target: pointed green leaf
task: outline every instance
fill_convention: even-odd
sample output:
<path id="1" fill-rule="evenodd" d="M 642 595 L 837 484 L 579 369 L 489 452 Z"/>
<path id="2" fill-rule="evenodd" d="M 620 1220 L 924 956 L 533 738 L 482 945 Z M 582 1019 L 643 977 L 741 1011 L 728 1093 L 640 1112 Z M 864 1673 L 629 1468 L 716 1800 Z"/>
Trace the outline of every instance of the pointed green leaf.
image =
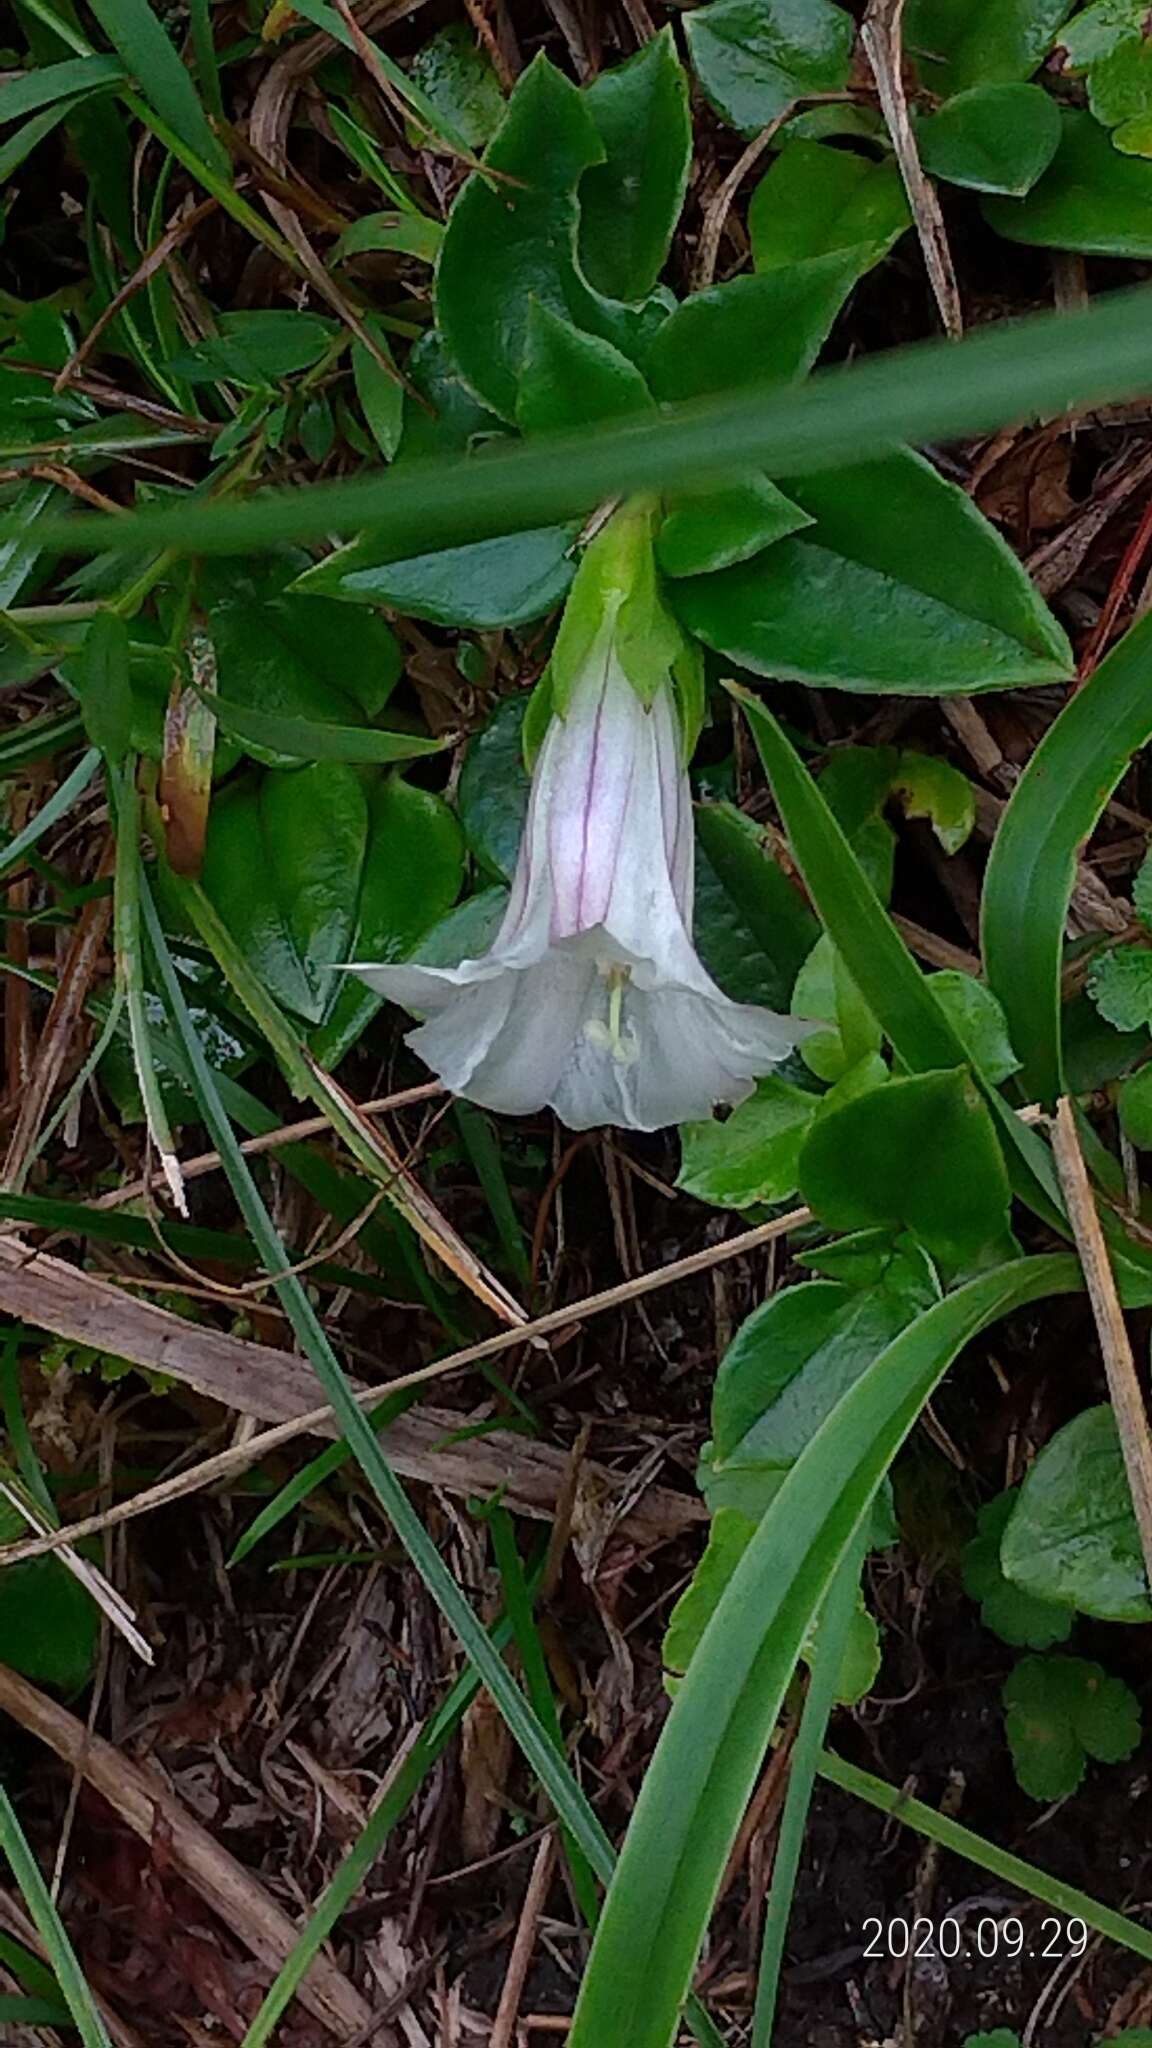
<path id="1" fill-rule="evenodd" d="M 602 73 L 583 94 L 604 151 L 604 160 L 586 170 L 580 186 L 579 256 L 591 286 L 613 299 L 633 301 L 643 299 L 654 288 L 664 263 L 684 199 L 691 160 L 692 135 L 687 78 L 677 56 L 670 25 L 650 39 L 634 57 Z"/>

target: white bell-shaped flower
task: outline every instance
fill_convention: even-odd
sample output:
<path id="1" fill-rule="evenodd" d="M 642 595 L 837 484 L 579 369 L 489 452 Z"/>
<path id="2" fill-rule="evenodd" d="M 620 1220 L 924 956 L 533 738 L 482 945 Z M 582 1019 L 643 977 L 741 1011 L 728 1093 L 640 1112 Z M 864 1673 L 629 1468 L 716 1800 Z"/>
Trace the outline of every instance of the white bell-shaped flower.
<path id="1" fill-rule="evenodd" d="M 727 997 L 706 972 L 691 942 L 694 848 L 691 799 L 671 678 L 666 672 L 645 703 L 619 659 L 619 603 L 609 606 L 603 630 L 579 635 L 586 650 L 566 680 L 564 708 L 551 717 L 534 769 L 529 806 L 507 911 L 489 951 L 452 968 L 357 964 L 352 971 L 383 995 L 427 1019 L 407 1041 L 452 1092 L 493 1110 L 522 1115 L 549 1105 L 575 1131 L 608 1124 L 647 1130 L 709 1116 L 715 1104 L 740 1102 L 812 1027 Z"/>

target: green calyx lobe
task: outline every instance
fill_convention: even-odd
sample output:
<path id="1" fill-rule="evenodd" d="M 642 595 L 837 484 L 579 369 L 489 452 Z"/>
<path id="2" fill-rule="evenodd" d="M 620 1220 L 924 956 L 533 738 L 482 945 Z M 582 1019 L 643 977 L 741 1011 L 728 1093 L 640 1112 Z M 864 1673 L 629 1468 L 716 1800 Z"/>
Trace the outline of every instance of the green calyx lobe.
<path id="1" fill-rule="evenodd" d="M 526 722 L 525 743 L 530 755 L 538 749 L 549 713 L 566 716 L 578 684 L 589 668 L 613 658 L 644 705 L 651 705 L 661 687 L 670 684 L 678 704 L 685 761 L 694 749 L 704 714 L 703 658 L 698 644 L 684 633 L 665 602 L 653 544 L 662 512 L 657 498 L 635 497 L 619 508 L 588 544 L 565 605 L 544 684 L 538 688 Z"/>

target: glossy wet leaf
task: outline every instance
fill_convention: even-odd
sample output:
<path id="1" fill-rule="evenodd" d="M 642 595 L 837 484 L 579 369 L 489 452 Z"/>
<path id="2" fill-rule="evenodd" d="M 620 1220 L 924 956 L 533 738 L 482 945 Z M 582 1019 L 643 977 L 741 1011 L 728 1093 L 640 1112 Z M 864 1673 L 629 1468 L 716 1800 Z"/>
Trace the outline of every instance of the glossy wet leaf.
<path id="1" fill-rule="evenodd" d="M 1040 1598 L 1057 1601 L 1104 1620 L 1137 1622 L 1152 1619 L 1152 1608 L 1113 1410 L 1106 1404 L 1086 1409 L 1051 1437 L 1026 1476 L 1002 1540 L 1000 1561 L 1013 1584 Z"/>
<path id="2" fill-rule="evenodd" d="M 842 250 L 858 250 L 860 272 L 881 260 L 912 222 L 899 171 L 891 158 L 876 159 L 811 140 L 790 140 L 754 190 L 747 212 L 755 269 L 768 270 Z"/>
<path id="3" fill-rule="evenodd" d="M 760 557 L 714 576 L 678 580 L 668 595 L 683 623 L 721 653 L 757 673 L 860 690 L 930 695 L 1064 679 L 1073 667 L 1068 641 L 1010 549 L 964 493 L 911 453 L 896 453 L 886 460 L 803 480 L 782 478 L 783 489 L 815 519 L 813 527 L 776 543 Z"/>
<path id="4" fill-rule="evenodd" d="M 664 500 L 665 514 L 655 540 L 657 562 L 664 574 L 675 577 L 707 574 L 751 558 L 771 543 L 812 523 L 810 517 L 765 476 L 724 487 L 670 495 Z"/>
<path id="5" fill-rule="evenodd" d="M 819 935 L 819 926 L 795 881 L 782 868 L 760 828 L 732 804 L 710 803 L 695 806 L 697 849 L 695 935 L 697 946 L 709 970 L 734 1000 L 759 1003 L 786 1012 L 797 974 Z"/>
<path id="6" fill-rule="evenodd" d="M 602 72 L 586 89 L 584 98 L 604 150 L 604 160 L 586 170 L 580 185 L 579 259 L 593 288 L 618 300 L 641 300 L 651 292 L 664 265 L 686 191 L 693 144 L 687 78 L 677 56 L 671 26 L 667 26 L 645 43 L 635 56 Z"/>
<path id="7" fill-rule="evenodd" d="M 920 78 L 930 89 L 946 97 L 970 87 L 1028 79 L 1048 55 L 1067 16 L 1072 12 L 1074 0 L 908 0 L 903 26 L 904 50 L 914 56 Z"/>
<path id="8" fill-rule="evenodd" d="M 1042 87 L 1023 84 L 977 86 L 959 94 L 919 123 L 917 137 L 922 165 L 931 176 L 977 191 L 1023 197 L 1031 190 L 1051 163 L 1061 142 L 1061 120 L 1057 104 Z"/>
<path id="9" fill-rule="evenodd" d="M 434 623 L 487 629 L 535 620 L 556 607 L 566 594 L 575 573 L 573 551 L 580 531 L 578 523 L 523 532 L 414 557 L 396 559 L 367 538 L 336 551 L 303 575 L 295 586 L 300 592 L 335 598 L 372 607 L 385 606 Z"/>
<path id="10" fill-rule="evenodd" d="M 1137 258 L 1152 257 L 1152 164 L 1138 156 L 1126 156 L 1114 148 L 1107 134 L 1090 114 L 1076 109 L 1063 110 L 1061 143 L 1045 175 L 1024 200 L 987 199 L 983 207 L 989 225 L 1009 240 L 1081 253 Z"/>
<path id="11" fill-rule="evenodd" d="M 676 1185 L 685 1192 L 716 1206 L 739 1210 L 760 1203 L 784 1202 L 797 1189 L 800 1155 L 804 1140 L 818 1111 L 820 1097 L 770 1075 L 759 1080 L 754 1093 L 722 1122 L 711 1119 L 681 1126 L 682 1158 Z"/>
<path id="12" fill-rule="evenodd" d="M 1003 1155 L 984 1099 L 964 1069 L 896 1078 L 827 1112 L 815 1123 L 800 1160 L 800 1188 L 805 1200 L 831 1227 L 849 1230 L 876 1225 L 909 1228 L 933 1255 L 963 1270 L 1006 1242 L 1011 1196 Z"/>
<path id="13" fill-rule="evenodd" d="M 410 75 L 434 108 L 472 149 L 481 149 L 490 140 L 502 117 L 504 102 L 498 78 L 487 52 L 481 48 L 470 25 L 458 20 L 437 31 L 419 50 L 410 65 Z"/>
<path id="14" fill-rule="evenodd" d="M 512 878 L 529 800 L 529 779 L 523 759 L 523 729 L 528 693 L 519 692 L 500 703 L 480 731 L 469 742 L 461 774 L 458 795 L 459 818 L 470 850 L 487 872 L 506 881 Z"/>
<path id="15" fill-rule="evenodd" d="M 686 14 L 685 27 L 689 50 L 702 89 L 718 113 L 734 127 L 751 137 L 785 112 L 796 98 L 841 90 L 847 83 L 854 35 L 852 18 L 831 0 L 715 0 Z"/>

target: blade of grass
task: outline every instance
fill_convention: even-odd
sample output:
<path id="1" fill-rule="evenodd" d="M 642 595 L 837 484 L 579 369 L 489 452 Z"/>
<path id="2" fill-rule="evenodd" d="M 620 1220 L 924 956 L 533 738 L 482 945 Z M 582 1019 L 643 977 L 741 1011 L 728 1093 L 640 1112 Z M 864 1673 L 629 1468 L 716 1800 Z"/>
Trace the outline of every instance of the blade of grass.
<path id="1" fill-rule="evenodd" d="M 775 2019 L 780 1970 L 815 1779 L 857 1602 L 870 1517 L 866 1515 L 858 1526 L 834 1578 L 820 1614 L 810 1681 L 790 1762 L 786 1796 L 777 1838 L 761 1946 L 761 1956 L 750 2048 L 770 2048 Z"/>
<path id="2" fill-rule="evenodd" d="M 816 372 L 801 386 L 671 405 L 652 418 L 486 449 L 482 460 L 440 459 L 405 463 L 402 474 L 374 472 L 349 481 L 263 492 L 250 501 L 160 504 L 121 516 L 51 516 L 42 528 L 45 542 L 80 552 L 168 543 L 183 550 L 224 554 L 366 528 L 405 555 L 581 515 L 603 498 L 628 491 L 743 474 L 761 468 L 786 476 L 863 460 L 895 444 L 957 437 L 1077 406 L 1144 393 L 1152 380 L 1152 287 L 1104 294 L 1084 311 L 1040 315 L 983 328 L 959 343 L 924 343 Z"/>
<path id="3" fill-rule="evenodd" d="M 643 1782 L 601 1917 L 577 2007 L 570 2048 L 669 2048 L 736 1832 L 760 1768 L 802 1646 L 877 1486 L 926 1402 L 963 1345 L 1009 1311 L 1080 1286 L 1079 1266 L 1068 1256 L 1017 1260 L 980 1276 L 924 1312 L 856 1381 L 793 1464 L 724 1591 L 689 1665 Z"/>
<path id="4" fill-rule="evenodd" d="M 1063 708 L 1032 756 L 1000 820 L 985 876 L 982 906 L 982 943 L 989 984 L 1005 1011 L 1011 1042 L 1022 1064 L 1021 1086 L 1049 1107 L 1063 1094 L 1061 971 L 1065 929 L 1079 850 L 1092 834 L 1107 803 L 1138 750 L 1152 738 L 1152 614 L 1140 619 Z"/>
<path id="5" fill-rule="evenodd" d="M 190 75 L 155 13 L 145 0 L 90 0 L 91 10 L 150 106 L 197 157 L 222 177 L 231 177 L 230 160 L 209 124 Z"/>
<path id="6" fill-rule="evenodd" d="M 117 982 L 123 993 L 128 1019 L 134 1066 L 152 1142 L 156 1147 L 169 1191 L 178 1210 L 186 1217 L 188 1210 L 174 1144 L 151 1046 L 151 1032 L 147 1013 L 140 911 L 140 815 L 136 757 L 130 754 L 120 775 L 115 780 L 117 823 L 114 928 Z"/>
<path id="7" fill-rule="evenodd" d="M 228 1569 L 236 1567 L 297 1508 L 352 1458 L 353 1452 L 345 1441 L 332 1445 L 309 1461 L 282 1486 L 239 1537 L 227 1561 Z M 368 1422 L 375 1431 L 382 1431 L 418 1398 L 418 1390 L 412 1387 L 368 1410 Z"/>
<path id="8" fill-rule="evenodd" d="M 1027 1893 L 1065 1916 L 1081 1919 L 1094 1930 L 1146 1959 L 1152 1959 L 1152 1932 L 1081 1891 L 998 1846 L 935 1809 L 825 1750 L 818 1765 L 820 1777 L 861 1799 L 924 1836 Z"/>
<path id="9" fill-rule="evenodd" d="M 506 1666 L 497 1646 L 450 1572 L 379 1445 L 368 1418 L 356 1400 L 299 1278 L 286 1272 L 286 1256 L 234 1134 L 192 1021 L 146 879 L 139 878 L 145 923 L 171 1022 L 186 1057 L 201 1113 L 245 1221 L 273 1282 L 279 1299 L 351 1449 L 419 1575 L 469 1657 L 567 1829 L 602 1882 L 608 1882 L 614 1866 L 614 1851 L 601 1823 Z M 695 2000 L 689 2001 L 688 2020 L 703 2048 L 723 2048 L 722 2037 Z"/>
<path id="10" fill-rule="evenodd" d="M 495 1504 L 486 1514 L 493 1542 L 493 1551 L 529 1697 L 542 1726 L 547 1730 L 560 1757 L 567 1756 L 546 1659 L 534 1615 L 534 1600 L 520 1555 L 512 1519 L 505 1508 Z M 566 1829 L 561 1829 L 576 1898 L 588 1924 L 594 1926 L 600 1911 L 594 1875 L 579 1847 Z"/>
<path id="11" fill-rule="evenodd" d="M 364 1411 L 357 1405 L 350 1386 L 299 1278 L 286 1272 L 287 1257 L 232 1130 L 198 1038 L 146 882 L 140 884 L 146 927 L 170 1019 L 185 1052 L 199 1107 L 247 1227 L 274 1282 L 275 1291 L 355 1457 L 423 1581 L 483 1679 L 528 1760 L 592 1863 L 605 1871 L 612 1855 L 606 1836 L 494 1646 L 489 1635 L 445 1563 L 384 1454 Z"/>
<path id="12" fill-rule="evenodd" d="M 90 747 L 65 780 L 40 808 L 26 826 L 0 849 L 0 875 L 17 864 L 31 847 L 65 815 L 91 781 L 100 763 L 101 756 L 98 748 Z"/>
<path id="13" fill-rule="evenodd" d="M 18 78 L 10 78 L 0 86 L 0 124 L 19 119 L 43 107 L 98 87 L 118 83 L 126 76 L 122 63 L 115 56 L 90 56 L 37 67 Z"/>
<path id="14" fill-rule="evenodd" d="M 59 1989 L 85 2048 L 111 2048 L 110 2039 L 82 1972 L 57 1909 L 25 1837 L 6 1789 L 0 1784 L 0 1844 L 46 1952 Z"/>

